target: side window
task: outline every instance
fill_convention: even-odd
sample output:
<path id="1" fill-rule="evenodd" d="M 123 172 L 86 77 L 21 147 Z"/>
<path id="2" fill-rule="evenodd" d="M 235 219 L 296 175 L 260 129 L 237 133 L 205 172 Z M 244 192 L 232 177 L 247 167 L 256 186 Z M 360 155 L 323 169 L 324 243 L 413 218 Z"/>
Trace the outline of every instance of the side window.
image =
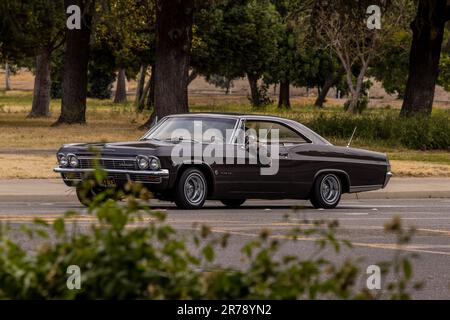
<path id="1" fill-rule="evenodd" d="M 264 121 L 256 121 L 250 120 L 245 122 L 245 131 L 252 129 L 256 132 L 259 143 L 274 143 L 273 139 L 276 137 L 275 131 L 278 130 L 278 135 L 279 143 L 288 144 L 300 144 L 309 143 L 302 136 L 293 130 L 288 127 L 276 122 Z"/>
<path id="2" fill-rule="evenodd" d="M 279 130 L 279 139 L 280 143 L 289 144 L 303 144 L 308 142 L 300 135 L 296 132 L 289 128 L 283 125 L 276 123 L 271 130 L 269 135 L 269 139 L 271 139 L 273 130 Z"/>

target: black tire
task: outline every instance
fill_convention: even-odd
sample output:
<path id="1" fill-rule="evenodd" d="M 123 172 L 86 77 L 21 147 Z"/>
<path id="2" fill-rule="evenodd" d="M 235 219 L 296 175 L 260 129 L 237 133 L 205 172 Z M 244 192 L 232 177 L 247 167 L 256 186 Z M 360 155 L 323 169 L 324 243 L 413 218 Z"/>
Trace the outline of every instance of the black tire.
<path id="1" fill-rule="evenodd" d="M 326 173 L 318 176 L 315 181 L 312 191 L 311 195 L 310 200 L 313 206 L 317 209 L 321 208 L 324 209 L 334 209 L 339 203 L 342 193 L 342 183 L 339 177 L 332 173 Z"/>
<path id="2" fill-rule="evenodd" d="M 178 208 L 183 209 L 189 209 L 189 210 L 202 208 L 206 199 L 208 192 L 208 188 L 207 181 L 203 173 L 199 170 L 195 168 L 188 168 L 183 172 L 178 180 L 175 191 L 175 202 Z"/>
<path id="3" fill-rule="evenodd" d="M 94 187 L 89 190 L 85 190 L 85 186 L 81 183 L 76 186 L 76 194 L 78 199 L 81 204 L 87 207 L 89 207 L 97 196 L 101 193 L 105 191 L 105 188 L 99 187 Z M 104 201 L 108 201 L 106 200 L 113 198 L 111 197 L 105 197 Z"/>
<path id="4" fill-rule="evenodd" d="M 243 204 L 245 203 L 246 199 L 226 199 L 224 200 L 219 200 L 228 208 L 238 208 Z"/>
<path id="5" fill-rule="evenodd" d="M 93 191 L 92 189 L 88 190 L 86 190 L 82 183 L 81 183 L 76 186 L 76 194 L 78 199 L 81 204 L 87 207 L 89 207 L 96 195 Z"/>

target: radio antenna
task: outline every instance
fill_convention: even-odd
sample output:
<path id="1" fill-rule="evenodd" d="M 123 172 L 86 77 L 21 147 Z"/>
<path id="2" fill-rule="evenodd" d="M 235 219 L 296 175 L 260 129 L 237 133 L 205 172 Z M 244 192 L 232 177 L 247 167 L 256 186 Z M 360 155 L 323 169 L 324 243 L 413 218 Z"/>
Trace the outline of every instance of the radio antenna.
<path id="1" fill-rule="evenodd" d="M 355 127 L 349 141 L 347 145 L 347 149 L 348 148 L 350 147 L 355 134 L 356 133 L 357 127 Z"/>

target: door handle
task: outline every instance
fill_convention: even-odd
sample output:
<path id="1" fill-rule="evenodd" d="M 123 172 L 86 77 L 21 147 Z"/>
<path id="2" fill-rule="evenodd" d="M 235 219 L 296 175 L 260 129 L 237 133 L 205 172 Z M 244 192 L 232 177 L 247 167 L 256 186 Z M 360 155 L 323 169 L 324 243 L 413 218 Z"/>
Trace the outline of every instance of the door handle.
<path id="1" fill-rule="evenodd" d="M 287 157 L 288 156 L 288 152 L 281 152 L 280 151 L 279 156 L 283 157 Z"/>

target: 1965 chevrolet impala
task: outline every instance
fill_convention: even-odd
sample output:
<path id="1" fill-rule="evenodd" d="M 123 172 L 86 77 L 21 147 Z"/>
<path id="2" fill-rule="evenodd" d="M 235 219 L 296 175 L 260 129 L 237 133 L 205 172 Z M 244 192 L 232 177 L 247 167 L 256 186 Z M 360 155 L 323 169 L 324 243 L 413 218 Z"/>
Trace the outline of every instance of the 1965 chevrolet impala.
<path id="1" fill-rule="evenodd" d="M 387 185 L 391 176 L 389 160 L 385 154 L 358 149 L 334 146 L 316 133 L 295 121 L 270 116 L 198 113 L 165 116 L 138 141 L 118 143 L 69 144 L 62 147 L 57 154 L 59 165 L 54 171 L 60 173 L 66 185 L 76 187 L 79 200 L 86 205 L 89 199 L 106 188 L 121 188 L 128 182 L 140 183 L 153 192 L 156 198 L 175 202 L 178 207 L 186 209 L 197 209 L 202 207 L 206 199 L 220 200 L 227 207 L 238 207 L 248 199 L 309 199 L 316 208 L 332 209 L 337 206 L 343 193 L 353 193 L 381 189 Z M 81 183 L 88 173 L 93 171 L 97 163 L 107 172 L 107 179 L 92 189 L 88 196 L 81 196 Z"/>

